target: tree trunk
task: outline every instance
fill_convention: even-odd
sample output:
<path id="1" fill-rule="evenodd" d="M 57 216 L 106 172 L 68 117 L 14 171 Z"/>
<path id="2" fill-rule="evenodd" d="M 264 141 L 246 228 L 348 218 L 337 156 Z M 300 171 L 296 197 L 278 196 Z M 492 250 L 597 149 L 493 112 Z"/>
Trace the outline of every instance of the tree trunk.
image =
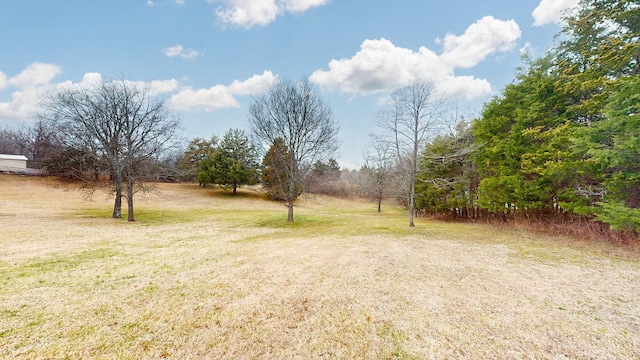
<path id="1" fill-rule="evenodd" d="M 288 201 L 288 215 L 287 222 L 293 222 L 294 220 L 293 213 L 294 201 L 291 197 Z"/>
<path id="2" fill-rule="evenodd" d="M 115 198 L 113 211 L 112 216 L 112 218 L 121 218 L 122 200 L 122 184 L 121 179 L 117 176 L 115 176 Z"/>
<path id="3" fill-rule="evenodd" d="M 293 212 L 293 204 L 295 197 L 295 175 L 292 173 L 290 176 L 289 182 L 288 197 L 288 215 L 287 222 L 292 222 L 294 221 Z M 293 165 L 292 168 L 296 168 Z"/>
<path id="4" fill-rule="evenodd" d="M 116 190 L 114 206 L 112 216 L 112 218 L 121 218 L 122 198 L 122 191 L 121 187 L 117 187 Z"/>
<path id="5" fill-rule="evenodd" d="M 236 195 L 237 193 L 237 186 L 235 183 L 233 186 L 233 195 Z"/>
<path id="6" fill-rule="evenodd" d="M 378 204 L 377 211 L 380 212 L 381 212 L 381 198 L 378 198 Z"/>
<path id="7" fill-rule="evenodd" d="M 415 174 L 412 182 L 410 186 L 410 192 L 408 201 L 409 213 L 409 226 L 411 227 L 415 227 L 414 221 L 415 193 Z"/>
<path id="8" fill-rule="evenodd" d="M 128 216 L 128 220 L 129 222 L 133 222 L 135 221 L 134 214 L 134 184 L 132 180 L 128 180 L 127 185 L 127 200 Z"/>

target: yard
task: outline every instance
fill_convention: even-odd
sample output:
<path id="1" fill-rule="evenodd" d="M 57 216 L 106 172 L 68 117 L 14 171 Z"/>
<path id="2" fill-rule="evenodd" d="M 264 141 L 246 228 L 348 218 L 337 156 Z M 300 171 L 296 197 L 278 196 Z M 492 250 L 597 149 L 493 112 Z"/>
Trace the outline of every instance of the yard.
<path id="1" fill-rule="evenodd" d="M 295 209 L 296 223 L 286 224 L 286 207 L 250 190 L 240 190 L 236 197 L 220 190 L 189 184 L 159 184 L 160 193 L 136 200 L 136 224 L 110 218 L 112 200 L 98 192 L 89 202 L 75 186 L 47 178 L 0 175 L 0 358 L 31 359 L 91 358 L 248 359 L 625 359 L 640 358 L 640 264 L 638 254 L 603 243 L 586 243 L 475 224 L 456 224 L 417 219 L 416 228 L 408 228 L 405 211 L 387 204 L 380 215 L 373 204 L 305 195 Z"/>

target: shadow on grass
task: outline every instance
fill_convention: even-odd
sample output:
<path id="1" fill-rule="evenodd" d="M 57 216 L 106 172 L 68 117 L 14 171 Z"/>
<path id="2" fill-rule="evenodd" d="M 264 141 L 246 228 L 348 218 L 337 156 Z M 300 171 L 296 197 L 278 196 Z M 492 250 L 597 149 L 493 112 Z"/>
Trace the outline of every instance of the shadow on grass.
<path id="1" fill-rule="evenodd" d="M 210 210 L 197 209 L 189 210 L 175 210 L 157 209 L 140 207 L 135 210 L 135 214 L 136 222 L 127 222 L 127 212 L 123 210 L 121 218 L 112 218 L 112 214 L 110 210 L 106 209 L 86 209 L 74 212 L 75 217 L 91 219 L 96 219 L 124 224 L 135 224 L 148 226 L 155 225 L 186 223 L 201 221 L 204 218 L 215 215 L 219 211 L 214 209 Z"/>
<path id="2" fill-rule="evenodd" d="M 207 196 L 218 198 L 227 199 L 249 199 L 271 201 L 271 200 L 267 194 L 260 191 L 256 188 L 251 187 L 249 188 L 238 188 L 235 195 L 232 190 L 226 190 L 218 186 L 202 187 L 201 189 L 205 192 Z"/>
<path id="3" fill-rule="evenodd" d="M 291 229 L 314 228 L 322 227 L 324 229 L 329 229 L 338 225 L 337 221 L 332 217 L 320 214 L 294 214 L 294 222 L 287 222 L 287 212 L 285 207 L 285 210 L 281 212 L 264 212 L 261 216 L 256 218 L 253 224 L 258 227 Z"/>

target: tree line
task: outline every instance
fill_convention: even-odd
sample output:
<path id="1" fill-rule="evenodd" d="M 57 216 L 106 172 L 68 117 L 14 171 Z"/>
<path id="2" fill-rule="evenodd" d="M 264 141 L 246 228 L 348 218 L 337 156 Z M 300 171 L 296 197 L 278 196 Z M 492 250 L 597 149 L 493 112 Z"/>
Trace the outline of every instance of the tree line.
<path id="1" fill-rule="evenodd" d="M 581 0 L 577 11 L 567 16 L 556 45 L 541 58 L 524 58 L 524 64 L 517 72 L 515 80 L 484 106 L 481 114 L 470 122 L 462 119 L 431 82 L 418 80 L 393 92 L 374 120 L 378 127 L 364 151 L 362 168 L 355 170 L 342 170 L 332 156 L 339 146 L 337 135 L 339 127 L 329 107 L 306 78 L 296 82 L 285 80 L 274 83 L 264 95 L 255 98 L 249 109 L 249 132 L 231 128 L 223 137 L 195 138 L 183 146 L 177 141 L 178 121 L 161 100 L 151 96 L 150 89 L 125 81 L 102 81 L 89 88 L 67 88 L 46 97 L 32 129 L 0 130 L 0 152 L 27 154 L 34 167 L 45 167 L 49 172 L 82 180 L 90 190 L 103 185 L 115 195 L 113 217 L 120 217 L 121 199 L 127 199 L 129 220 L 133 220 L 133 195 L 144 190 L 148 180 L 197 181 L 204 186 L 216 184 L 235 193 L 240 186 L 261 183 L 271 198 L 288 204 L 288 221 L 293 221 L 294 200 L 305 191 L 334 195 L 372 198 L 380 212 L 385 198 L 396 201 L 408 209 L 409 226 L 414 226 L 414 216 L 423 213 L 438 213 L 461 218 L 543 218 L 580 216 L 608 224 L 613 228 L 637 233 L 640 229 L 640 76 L 640 7 L 631 0 Z"/>
<path id="2" fill-rule="evenodd" d="M 459 216 L 477 216 L 478 212 L 501 217 L 525 216 L 550 217 L 581 215 L 609 224 L 611 228 L 633 232 L 640 231 L 640 8 L 636 2 L 623 0 L 585 0 L 580 2 L 577 12 L 565 18 L 566 24 L 558 37 L 558 44 L 542 58 L 534 59 L 525 58 L 525 65 L 519 69 L 515 81 L 504 88 L 501 94 L 486 103 L 480 116 L 470 124 L 462 125 L 454 133 L 439 136 L 426 146 L 423 154 L 418 206 L 433 211 L 450 211 Z"/>
<path id="3" fill-rule="evenodd" d="M 81 181 L 89 194 L 100 188 L 106 189 L 114 197 L 113 218 L 122 217 L 122 200 L 126 199 L 128 221 L 134 221 L 134 197 L 136 193 L 150 190 L 154 181 L 197 181 L 203 186 L 215 184 L 236 193 L 239 186 L 262 183 L 271 198 L 287 202 L 288 209 L 288 221 L 293 221 L 294 200 L 307 188 L 317 187 L 320 181 L 339 169 L 336 160 L 330 157 L 338 148 L 337 136 L 338 125 L 329 106 L 314 90 L 307 78 L 297 82 L 283 80 L 273 84 L 266 94 L 256 98 L 250 109 L 251 139 L 242 129 L 231 129 L 219 140 L 215 135 L 210 139 L 195 138 L 190 141 L 184 150 L 180 150 L 179 121 L 167 108 L 163 99 L 154 97 L 148 86 L 124 80 L 98 80 L 87 86 L 67 86 L 43 97 L 40 111 L 36 113 L 33 127 L 13 130 L 0 128 L 0 152 L 28 155 L 31 167 L 44 168 L 49 174 Z"/>

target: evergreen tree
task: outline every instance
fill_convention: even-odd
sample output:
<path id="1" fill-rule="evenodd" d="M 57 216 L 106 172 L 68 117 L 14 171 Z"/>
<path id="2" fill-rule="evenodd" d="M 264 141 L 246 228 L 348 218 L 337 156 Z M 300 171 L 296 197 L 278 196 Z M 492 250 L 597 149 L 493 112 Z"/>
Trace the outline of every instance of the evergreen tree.
<path id="1" fill-rule="evenodd" d="M 474 139 L 469 124 L 465 122 L 461 122 L 457 125 L 455 133 L 438 136 L 426 146 L 422 159 L 421 172 L 418 179 L 417 191 L 418 195 L 417 200 L 418 208 L 434 212 L 448 211 L 457 216 L 470 217 L 476 203 L 476 196 L 478 179 L 476 170 L 472 160 L 473 153 L 477 148 L 474 143 Z"/>
<path id="2" fill-rule="evenodd" d="M 292 182 L 290 178 L 292 172 L 286 169 L 291 163 L 289 159 L 291 155 L 286 146 L 282 138 L 276 138 L 273 144 L 267 152 L 263 160 L 263 166 L 261 174 L 261 178 L 264 188 L 272 199 L 277 200 L 286 201 L 290 200 L 290 194 L 293 193 L 294 199 L 298 197 L 303 192 L 303 188 L 299 181 L 294 181 L 294 190 L 290 193 L 289 186 Z"/>
<path id="3" fill-rule="evenodd" d="M 617 80 L 611 89 L 604 113 L 604 119 L 588 127 L 581 129 L 575 139 L 577 147 L 587 155 L 586 162 L 594 169 L 593 173 L 598 174 L 597 181 L 594 186 L 582 189 L 584 195 L 590 197 L 593 202 L 593 207 L 577 209 L 586 214 L 594 213 L 598 219 L 610 224 L 612 228 L 635 231 L 640 231 L 640 78 L 636 76 L 628 76 Z"/>
<path id="4" fill-rule="evenodd" d="M 179 174 L 180 179 L 184 181 L 196 181 L 201 168 L 202 161 L 208 158 L 213 154 L 217 147 L 218 139 L 216 136 L 212 136 L 209 140 L 197 137 L 189 141 L 187 148 L 178 162 L 177 166 L 180 173 Z"/>
<path id="5" fill-rule="evenodd" d="M 569 201 L 564 189 L 574 174 L 570 174 L 564 164 L 571 158 L 568 139 L 574 125 L 568 122 L 566 116 L 566 103 L 563 94 L 557 90 L 557 79 L 551 70 L 553 66 L 550 58 L 543 58 L 529 63 L 529 68 L 519 74 L 515 83 L 506 86 L 502 96 L 494 99 L 486 105 L 481 117 L 473 126 L 475 138 L 480 149 L 476 154 L 475 159 L 481 179 L 479 189 L 479 205 L 494 211 L 522 211 L 536 209 L 545 211 L 558 210 L 560 201 Z"/>
<path id="6" fill-rule="evenodd" d="M 640 75 L 640 9 L 636 0 L 581 0 L 576 13 L 566 18 L 566 24 L 562 31 L 563 39 L 555 50 L 555 62 L 557 73 L 560 74 L 558 85 L 567 98 L 570 104 L 568 111 L 569 118 L 575 122 L 587 125 L 603 118 L 602 110 L 607 100 L 606 90 L 610 80 L 625 76 Z"/>
<path id="7" fill-rule="evenodd" d="M 237 186 L 257 184 L 258 178 L 258 157 L 255 148 L 242 130 L 238 129 L 230 129 L 224 136 L 218 147 L 208 158 L 203 160 L 198 177 L 199 182 L 203 185 L 216 184 L 227 190 L 232 189 L 234 196 L 237 192 Z"/>
<path id="8" fill-rule="evenodd" d="M 526 68 L 518 74 L 516 82 L 505 87 L 504 92 L 486 105 L 481 117 L 473 126 L 476 142 L 480 149 L 474 157 L 480 176 L 479 205 L 496 212 L 515 211 L 520 213 L 572 211 L 593 216 L 617 229 L 638 231 L 640 194 L 638 162 L 639 149 L 637 108 L 640 70 L 640 8 L 634 0 L 582 0 L 579 4 L 577 13 L 565 19 L 566 25 L 562 32 L 562 41 L 545 57 L 528 63 Z"/>

